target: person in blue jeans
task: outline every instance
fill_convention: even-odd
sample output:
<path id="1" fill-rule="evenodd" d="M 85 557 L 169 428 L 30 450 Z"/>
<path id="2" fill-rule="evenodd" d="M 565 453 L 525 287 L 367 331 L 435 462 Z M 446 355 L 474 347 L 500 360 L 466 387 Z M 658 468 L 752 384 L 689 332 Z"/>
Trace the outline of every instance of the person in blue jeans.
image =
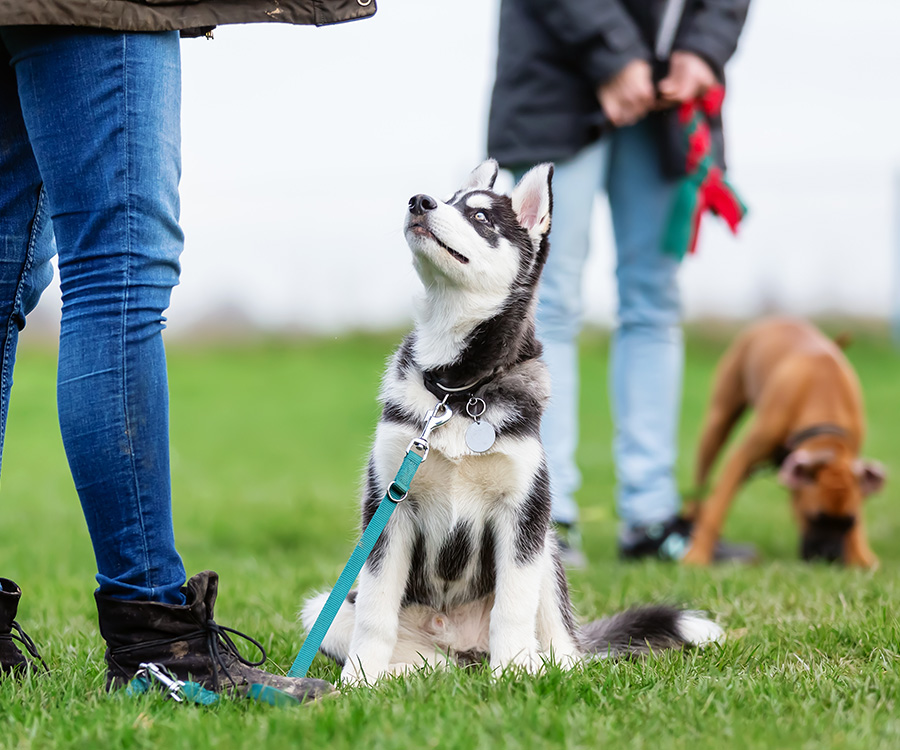
<path id="1" fill-rule="evenodd" d="M 132 3 L 61 3 L 7 18 L 0 9 L 0 409 L 0 460 L 5 432 L 18 334 L 53 275 L 51 258 L 57 255 L 63 303 L 60 334 L 57 396 L 60 427 L 66 454 L 92 541 L 98 571 L 96 596 L 101 634 L 107 642 L 107 688 L 122 687 L 134 677 L 141 662 L 155 662 L 181 680 L 190 677 L 210 689 L 246 693 L 258 683 L 302 701 L 332 691 L 325 681 L 281 677 L 255 668 L 258 664 L 243 657 L 213 618 L 218 576 L 210 570 L 188 579 L 174 541 L 169 463 L 167 371 L 162 335 L 172 288 L 178 283 L 184 239 L 179 220 L 181 70 L 179 28 L 249 20 L 266 20 L 266 2 L 209 3 L 181 18 L 177 7 L 155 9 Z M 12 580 L 0 577 L 0 675 L 22 673 L 39 659 L 35 646 L 15 620 L 22 590 Z M 292 2 L 314 18 L 310 0 Z M 355 9 L 343 21 L 372 12 Z"/>
<path id="2" fill-rule="evenodd" d="M 748 0 L 643 2 L 639 0 L 556 0 L 501 0 L 497 75 L 491 101 L 488 153 L 518 175 L 540 161 L 554 161 L 551 247 L 540 290 L 536 324 L 551 378 L 552 396 L 541 428 L 551 479 L 552 509 L 565 560 L 572 566 L 585 565 L 578 534 L 578 507 L 574 499 L 581 482 L 575 459 L 578 435 L 578 335 L 582 325 L 584 268 L 589 253 L 592 207 L 598 191 L 608 195 L 617 256 L 618 324 L 612 338 L 610 394 L 615 430 L 613 450 L 617 482 L 616 504 L 620 519 L 619 552 L 623 558 L 656 557 L 679 560 L 689 544 L 690 524 L 679 516 L 681 501 L 674 477 L 684 355 L 676 259 L 662 251 L 662 236 L 678 178 L 667 171 L 664 148 L 667 144 L 664 110 L 697 97 L 723 78 L 724 65 L 733 52 L 746 15 Z M 748 558 L 753 550 L 720 543 L 718 559 Z"/>

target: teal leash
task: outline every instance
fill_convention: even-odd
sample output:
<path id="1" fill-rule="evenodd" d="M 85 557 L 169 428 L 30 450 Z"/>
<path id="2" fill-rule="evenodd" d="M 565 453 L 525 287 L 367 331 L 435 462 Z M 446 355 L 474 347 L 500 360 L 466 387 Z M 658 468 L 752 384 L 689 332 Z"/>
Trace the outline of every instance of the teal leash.
<path id="1" fill-rule="evenodd" d="M 340 576 L 288 673 L 289 677 L 304 678 L 327 632 L 369 555 L 383 532 L 396 506 L 407 497 L 414 475 L 429 453 L 428 439 L 432 431 L 449 420 L 454 412 L 445 404 L 448 396 L 427 413 L 422 434 L 411 441 L 398 473 L 386 492 Z M 179 703 L 194 703 L 208 706 L 216 704 L 221 696 L 195 682 L 179 680 L 157 663 L 142 663 L 134 678 L 129 682 L 126 692 L 129 696 L 138 696 L 149 692 L 156 682 L 162 687 L 167 698 Z M 301 703 L 298 699 L 277 689 L 261 684 L 254 684 L 249 687 L 248 696 L 257 701 L 277 706 L 286 706 Z"/>
<path id="2" fill-rule="evenodd" d="M 302 646 L 288 673 L 288 677 L 301 678 L 305 677 L 322 642 L 352 586 L 398 504 L 406 498 L 413 478 L 420 465 L 425 461 L 429 450 L 428 438 L 433 430 L 448 421 L 452 416 L 452 410 L 445 404 L 449 394 L 426 415 L 425 426 L 420 436 L 411 441 L 398 473 L 386 492 L 328 597 L 325 604 Z"/>

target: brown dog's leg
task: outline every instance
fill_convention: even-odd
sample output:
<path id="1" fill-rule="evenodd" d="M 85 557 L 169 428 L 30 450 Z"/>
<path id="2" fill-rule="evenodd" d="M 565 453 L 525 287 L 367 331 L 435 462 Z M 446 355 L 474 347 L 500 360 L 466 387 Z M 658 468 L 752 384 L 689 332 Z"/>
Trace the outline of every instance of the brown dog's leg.
<path id="1" fill-rule="evenodd" d="M 856 566 L 873 569 L 877 567 L 879 563 L 878 558 L 870 548 L 861 515 L 847 534 L 844 549 L 844 563 L 849 566 Z"/>
<path id="2" fill-rule="evenodd" d="M 694 522 L 691 545 L 682 562 L 686 564 L 706 565 L 712 561 L 714 548 L 718 539 L 726 515 L 736 491 L 744 479 L 752 463 L 745 445 L 740 445 L 727 460 L 721 475 L 712 492 L 700 508 Z"/>
<path id="3" fill-rule="evenodd" d="M 746 403 L 735 404 L 712 404 L 705 419 L 699 445 L 695 474 L 695 481 L 698 488 L 705 486 L 714 462 L 732 429 L 745 410 Z"/>
<path id="4" fill-rule="evenodd" d="M 699 512 L 699 502 L 702 496 L 706 494 L 709 474 L 732 429 L 745 410 L 747 402 L 742 376 L 743 346 L 734 344 L 725 354 L 716 369 L 710 402 L 703 424 L 697 453 L 695 469 L 695 495 L 693 502 L 687 503 L 682 513 L 689 518 L 695 518 Z"/>
<path id="5" fill-rule="evenodd" d="M 770 455 L 778 441 L 779 431 L 771 431 L 757 422 L 752 428 L 745 440 L 740 443 L 726 461 L 719 479 L 716 483 L 712 493 L 701 507 L 694 524 L 691 547 L 682 561 L 687 564 L 708 564 L 712 561 L 714 548 L 718 539 L 727 513 L 734 495 L 752 467 Z"/>
<path id="6" fill-rule="evenodd" d="M 698 488 L 704 486 L 714 462 L 733 427 L 747 406 L 747 399 L 742 373 L 744 346 L 738 345 L 726 352 L 717 368 L 709 406 L 704 422 L 699 445 L 696 465 L 695 478 Z"/>

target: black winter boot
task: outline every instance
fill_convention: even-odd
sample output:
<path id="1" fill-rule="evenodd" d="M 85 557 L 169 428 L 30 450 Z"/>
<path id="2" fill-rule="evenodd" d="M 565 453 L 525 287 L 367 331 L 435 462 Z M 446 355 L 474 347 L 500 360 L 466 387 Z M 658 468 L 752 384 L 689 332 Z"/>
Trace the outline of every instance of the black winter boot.
<path id="1" fill-rule="evenodd" d="M 21 597 L 21 591 L 17 584 L 7 578 L 0 578 L 0 678 L 8 673 L 21 674 L 28 668 L 30 662 L 13 641 L 17 641 L 23 645 L 31 658 L 40 663 L 46 668 L 33 642 L 15 620 L 19 601 Z"/>
<path id="2" fill-rule="evenodd" d="M 244 696 L 254 684 L 267 686 L 299 700 L 310 700 L 333 692 L 333 686 L 322 680 L 291 678 L 272 674 L 255 667 L 264 663 L 267 655 L 260 644 L 242 633 L 215 623 L 213 616 L 219 577 L 214 571 L 206 571 L 191 578 L 184 590 L 187 603 L 181 606 L 144 601 L 129 601 L 96 594 L 100 631 L 107 644 L 107 690 L 124 687 L 135 675 L 142 663 L 154 663 L 167 670 L 178 679 L 196 681 L 209 690 L 235 692 Z M 253 663 L 241 656 L 229 633 L 233 633 L 247 639 L 259 649 L 262 658 Z"/>

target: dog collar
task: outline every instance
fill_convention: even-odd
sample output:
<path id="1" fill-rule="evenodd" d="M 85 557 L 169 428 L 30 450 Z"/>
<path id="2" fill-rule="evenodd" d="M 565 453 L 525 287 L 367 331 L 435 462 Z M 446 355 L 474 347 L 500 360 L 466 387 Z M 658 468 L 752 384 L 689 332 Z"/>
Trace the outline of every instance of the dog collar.
<path id="1" fill-rule="evenodd" d="M 785 448 L 791 451 L 795 450 L 800 444 L 820 435 L 832 435 L 840 437 L 845 437 L 849 434 L 846 429 L 838 425 L 831 423 L 821 423 L 810 426 L 791 435 L 785 442 Z"/>
<path id="2" fill-rule="evenodd" d="M 465 432 L 465 442 L 468 448 L 474 453 L 483 453 L 487 451 L 494 445 L 497 435 L 495 427 L 488 422 L 481 419 L 487 409 L 487 405 L 483 399 L 475 394 L 477 388 L 494 377 L 496 372 L 467 384 L 460 386 L 449 386 L 442 383 L 431 373 L 423 373 L 423 382 L 427 390 L 444 404 L 454 395 L 461 395 L 466 401 L 465 407 L 467 415 L 474 421 Z"/>
<path id="3" fill-rule="evenodd" d="M 426 389 L 439 399 L 456 394 L 467 394 L 471 393 L 486 382 L 493 378 L 494 373 L 483 377 L 463 386 L 449 386 L 442 383 L 432 373 L 423 373 L 423 383 Z"/>
<path id="4" fill-rule="evenodd" d="M 448 387 L 435 380 L 433 384 L 445 393 L 456 393 L 469 391 L 476 387 L 481 381 L 479 380 L 465 386 L 459 387 Z"/>
<path id="5" fill-rule="evenodd" d="M 775 466 L 781 466 L 789 454 L 796 450 L 801 444 L 809 440 L 822 435 L 831 435 L 843 438 L 847 437 L 849 433 L 845 428 L 833 423 L 822 423 L 812 425 L 789 436 L 782 445 L 775 450 L 772 459 Z"/>

